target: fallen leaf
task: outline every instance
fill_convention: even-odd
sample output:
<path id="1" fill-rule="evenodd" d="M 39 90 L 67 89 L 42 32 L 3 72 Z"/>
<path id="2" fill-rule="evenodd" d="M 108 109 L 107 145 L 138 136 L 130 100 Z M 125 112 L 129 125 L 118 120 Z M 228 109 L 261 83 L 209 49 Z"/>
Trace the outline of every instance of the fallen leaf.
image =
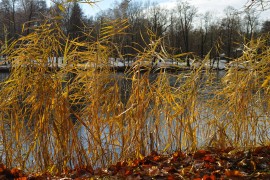
<path id="1" fill-rule="evenodd" d="M 263 147 L 256 147 L 252 154 L 256 156 L 259 155 L 269 154 L 270 152 L 270 146 L 267 146 Z"/>
<path id="2" fill-rule="evenodd" d="M 235 149 L 236 148 L 230 147 L 228 147 L 223 150 L 224 153 L 228 153 Z"/>
<path id="3" fill-rule="evenodd" d="M 120 161 L 122 162 L 117 162 L 116 166 L 118 167 L 116 168 L 127 166 L 129 164 L 125 161 Z"/>
<path id="4" fill-rule="evenodd" d="M 205 180 L 216 180 L 216 177 L 213 175 L 208 176 L 210 175 L 204 175 L 202 179 Z"/>
<path id="5" fill-rule="evenodd" d="M 178 172 L 174 167 L 170 166 L 166 167 L 163 167 L 162 170 L 164 172 L 171 173 L 174 174 L 172 173 L 177 173 Z"/>
<path id="6" fill-rule="evenodd" d="M 170 174 L 167 178 L 167 180 L 175 180 L 175 177 L 171 175 Z"/>
<path id="7" fill-rule="evenodd" d="M 204 166 L 206 169 L 213 170 L 215 169 L 214 166 L 208 163 L 204 163 Z"/>
<path id="8" fill-rule="evenodd" d="M 139 159 L 135 159 L 131 164 L 133 164 L 131 166 L 135 167 L 139 165 L 140 164 L 140 160 Z"/>
<path id="9" fill-rule="evenodd" d="M 132 173 L 132 171 L 130 170 L 126 170 L 125 172 L 125 176 L 131 175 Z"/>
<path id="10" fill-rule="evenodd" d="M 198 159 L 203 158 L 206 154 L 210 154 L 210 152 L 208 151 L 202 150 L 198 150 L 198 151 L 194 153 L 193 157 L 194 159 Z"/>
<path id="11" fill-rule="evenodd" d="M 159 156 L 154 156 L 153 159 L 153 161 L 157 161 L 156 162 L 160 161 L 161 157 L 162 156 L 157 155 Z"/>
<path id="12" fill-rule="evenodd" d="M 213 163 L 216 162 L 215 156 L 214 158 L 212 155 L 205 155 L 207 156 L 203 157 L 203 160 L 209 162 Z"/>
<path id="13" fill-rule="evenodd" d="M 179 171 L 181 175 L 185 176 L 186 175 L 190 173 L 193 169 L 193 167 L 192 166 L 188 166 L 188 167 L 183 168 Z"/>
<path id="14" fill-rule="evenodd" d="M 27 180 L 29 178 L 25 177 L 20 177 L 18 178 L 13 179 L 15 180 Z"/>
<path id="15" fill-rule="evenodd" d="M 148 169 L 152 168 L 152 165 L 148 164 L 143 164 L 142 167 L 144 169 Z"/>
<path id="16" fill-rule="evenodd" d="M 12 168 L 10 172 L 12 176 L 16 177 L 20 177 L 23 176 L 22 173 L 22 171 L 16 168 Z"/>
<path id="17" fill-rule="evenodd" d="M 225 170 L 225 175 L 228 177 L 241 177 L 245 176 L 245 174 L 237 170 Z"/>
<path id="18" fill-rule="evenodd" d="M 152 151 L 150 154 L 150 156 L 158 156 L 159 155 L 156 151 Z"/>
<path id="19" fill-rule="evenodd" d="M 157 166 L 153 166 L 153 167 L 149 169 L 149 175 L 152 176 L 157 176 L 160 172 L 159 168 Z"/>
<path id="20" fill-rule="evenodd" d="M 94 175 L 101 175 L 102 173 L 102 169 L 100 168 L 98 168 L 94 170 Z"/>
<path id="21" fill-rule="evenodd" d="M 185 154 L 180 151 L 176 151 L 178 152 L 173 153 L 173 159 L 175 160 L 181 158 L 179 159 L 184 158 L 186 157 Z"/>
<path id="22" fill-rule="evenodd" d="M 6 168 L 4 164 L 0 164 L 0 173 L 4 172 L 4 171 Z"/>

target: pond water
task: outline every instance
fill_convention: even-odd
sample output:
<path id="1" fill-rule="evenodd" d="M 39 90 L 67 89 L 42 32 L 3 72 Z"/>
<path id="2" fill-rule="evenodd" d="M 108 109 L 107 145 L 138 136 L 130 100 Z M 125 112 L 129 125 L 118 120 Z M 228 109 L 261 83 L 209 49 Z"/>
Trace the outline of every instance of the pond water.
<path id="1" fill-rule="evenodd" d="M 214 113 L 219 114 L 219 112 L 212 112 L 216 110 L 205 105 L 205 102 L 213 98 L 213 91 L 221 88 L 220 83 L 221 79 L 226 73 L 226 71 L 213 71 L 214 78 L 211 84 L 202 83 L 199 88 L 199 98 L 195 107 L 198 112 L 193 114 L 198 114 L 196 121 L 201 124 L 190 127 L 196 131 L 195 133 L 196 139 L 198 145 L 204 145 L 213 139 L 219 129 L 210 123 L 216 123 L 219 125 L 218 121 L 225 124 L 227 120 L 226 118 L 231 116 L 230 112 L 220 112 L 221 116 L 217 117 L 213 115 Z M 149 128 L 155 130 L 155 128 L 158 129 L 158 135 L 156 135 L 156 138 L 152 139 L 150 135 L 145 135 L 147 139 L 145 140 L 147 144 L 157 148 L 157 150 L 163 150 L 167 148 L 167 144 L 162 142 L 166 142 L 170 137 L 173 144 L 170 144 L 170 149 L 173 150 L 179 148 L 179 142 L 172 141 L 175 139 L 179 140 L 178 136 L 179 137 L 184 136 L 183 130 L 187 130 L 183 128 L 185 125 L 183 120 L 179 121 L 178 117 L 174 120 L 169 122 L 172 124 L 168 123 L 167 119 L 169 115 L 161 111 L 157 117 L 149 116 L 143 125 L 145 129 Z M 110 127 L 105 125 L 101 129 L 101 138 L 102 139 L 101 145 L 107 148 L 104 157 L 113 157 L 110 159 L 114 160 L 114 157 L 122 153 L 120 147 L 123 142 L 118 138 L 118 145 L 106 145 L 106 140 L 110 133 Z M 121 99 L 124 104 L 126 103 L 130 95 L 130 91 L 132 84 L 131 80 L 126 78 L 124 73 L 118 73 L 111 78 L 119 79 L 120 89 L 119 94 L 120 92 Z M 87 129 L 83 126 L 81 126 L 78 134 L 80 138 L 83 145 L 87 148 L 91 143 L 89 140 L 89 134 Z M 262 114 L 262 119 L 266 119 L 268 118 L 262 110 L 254 108 L 253 114 L 251 115 L 258 117 L 254 114 Z M 171 76 L 169 80 L 171 86 L 180 86 L 180 84 L 175 84 L 177 76 Z M 9 76 L 9 73 L 0 73 L 0 80 L 3 81 Z M 150 74 L 150 81 L 154 81 L 157 77 L 156 73 Z M 234 125 L 232 122 L 228 122 L 229 125 L 228 130 L 234 131 Z M 157 118 L 160 119 L 159 127 L 153 128 L 155 121 L 157 121 Z M 263 124 L 265 121 L 260 122 L 260 118 L 257 118 L 259 128 L 262 125 L 268 126 L 265 124 Z M 203 137 L 204 133 L 209 135 L 209 131 L 212 131 L 211 136 L 207 137 Z M 98 161 L 95 165 L 99 166 L 104 163 Z M 203 129 L 203 126 L 207 128 L 211 126 L 214 129 Z M 205 80 L 204 78 L 205 74 L 202 75 L 201 81 Z M 252 130 L 253 126 L 251 125 L 246 125 Z M 205 119 L 208 121 L 200 121 L 200 118 L 204 120 Z M 92 157 L 93 154 L 89 153 L 89 157 Z M 178 72 L 180 73 L 184 73 L 188 74 L 188 72 Z M 173 114 L 175 111 L 168 111 Z M 185 81 L 185 76 L 183 76 L 183 81 Z M 185 113 L 189 113 L 187 108 Z M 207 134 L 203 131 L 208 131 Z M 75 117 L 74 122 L 77 121 Z M 146 130 L 147 133 L 151 132 Z M 251 116 L 248 113 L 247 116 Z M 217 121 L 216 118 L 220 118 Z M 249 118 L 252 120 L 254 118 Z M 237 135 L 232 135 L 233 137 Z M 31 156 L 30 159 L 31 162 Z"/>
<path id="2" fill-rule="evenodd" d="M 4 81 L 7 77 L 8 79 L 8 77 L 10 73 L 6 72 L 0 72 L 0 81 Z"/>

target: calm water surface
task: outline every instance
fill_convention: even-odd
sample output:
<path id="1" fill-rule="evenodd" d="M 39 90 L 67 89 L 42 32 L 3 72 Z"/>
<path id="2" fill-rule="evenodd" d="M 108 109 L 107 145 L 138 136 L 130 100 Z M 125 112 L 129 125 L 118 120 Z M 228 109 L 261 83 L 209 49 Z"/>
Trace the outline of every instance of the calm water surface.
<path id="1" fill-rule="evenodd" d="M 205 89 L 202 91 L 200 91 L 200 97 L 202 102 L 212 97 L 212 96 L 211 92 L 217 88 L 218 88 L 220 80 L 225 74 L 225 71 L 216 71 L 214 75 L 215 77 L 213 85 L 205 87 L 202 87 L 205 85 L 202 85 L 201 89 Z M 120 90 L 121 96 L 121 98 L 124 104 L 125 104 L 130 95 L 130 91 L 132 84 L 131 80 L 125 78 L 125 74 L 123 73 L 117 73 L 113 78 L 121 79 L 119 80 L 121 91 Z M 84 140 L 88 138 L 84 135 L 87 134 L 87 131 L 83 125 L 78 133 L 82 140 Z M 147 120 L 145 127 L 150 127 L 154 124 L 152 124 L 155 120 L 155 118 L 150 116 Z M 176 76 L 172 76 L 169 81 L 171 86 L 178 86 L 181 84 L 175 84 L 176 79 L 177 77 Z M 168 132 L 169 132 L 168 127 L 167 125 L 166 128 L 163 128 L 160 137 L 166 137 Z M 160 122 L 160 126 L 165 126 L 166 120 L 165 122 L 166 115 L 163 113 L 160 114 L 160 119 L 164 119 L 164 122 Z M 3 81 L 9 76 L 9 73 L 0 73 L 0 80 Z M 203 116 L 203 114 L 208 115 L 211 110 L 212 109 L 205 108 L 203 111 L 205 112 L 200 112 Z M 150 81 L 154 81 L 157 77 L 157 74 L 154 73 L 150 75 Z M 109 130 L 105 128 L 103 131 L 103 136 L 105 137 L 108 133 L 109 135 Z M 161 148 L 159 149 L 164 149 L 164 145 L 155 144 L 155 146 L 157 146 Z M 120 155 L 120 148 L 119 151 L 114 147 L 114 148 L 116 152 L 117 150 Z M 204 143 L 202 142 L 198 142 L 202 144 Z M 182 73 L 186 73 L 188 72 L 184 72 Z M 106 152 L 109 153 L 111 152 Z"/>

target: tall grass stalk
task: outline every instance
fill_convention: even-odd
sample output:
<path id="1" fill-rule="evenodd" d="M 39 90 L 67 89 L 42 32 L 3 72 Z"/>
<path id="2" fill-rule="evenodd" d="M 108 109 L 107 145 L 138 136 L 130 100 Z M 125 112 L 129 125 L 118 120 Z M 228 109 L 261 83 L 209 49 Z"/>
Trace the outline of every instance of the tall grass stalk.
<path id="1" fill-rule="evenodd" d="M 123 33 L 128 23 L 124 20 L 120 20 L 103 24 L 98 39 L 89 41 L 94 38 L 86 34 L 88 40 L 81 41 L 67 37 L 52 19 L 37 27 L 29 34 L 10 44 L 8 48 L 3 51 L 7 56 L 12 68 L 9 78 L 1 83 L 0 100 L 0 125 L 1 161 L 8 166 L 16 166 L 28 171 L 46 171 L 54 173 L 63 171 L 67 167 L 72 168 L 76 166 L 105 166 L 116 161 L 143 156 L 153 150 L 165 152 L 170 152 L 176 150 L 194 150 L 201 146 L 209 146 L 222 149 L 226 146 L 245 147 L 251 147 L 261 144 L 268 144 L 269 110 L 269 48 L 262 39 L 253 40 L 246 45 L 243 56 L 235 60 L 236 65 L 230 67 L 216 89 L 215 73 L 207 68 L 209 56 L 202 60 L 200 67 L 187 72 L 169 73 L 165 69 L 155 66 L 159 60 L 163 61 L 174 56 L 168 54 L 162 38 L 158 38 L 149 31 L 150 43 L 143 51 L 139 51 L 131 68 L 122 75 L 113 70 L 108 60 L 114 51 L 115 46 L 112 42 L 113 37 Z M 55 57 L 60 59 L 54 62 Z"/>

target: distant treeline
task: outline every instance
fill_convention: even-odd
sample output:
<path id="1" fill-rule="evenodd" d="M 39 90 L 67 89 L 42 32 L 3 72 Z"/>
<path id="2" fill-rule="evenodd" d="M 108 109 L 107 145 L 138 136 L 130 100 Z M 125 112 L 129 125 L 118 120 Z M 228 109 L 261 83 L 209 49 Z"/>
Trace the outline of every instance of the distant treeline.
<path id="1" fill-rule="evenodd" d="M 124 0 L 118 3 L 116 2 L 110 9 L 100 12 L 94 17 L 86 17 L 78 3 L 74 1 L 69 3 L 63 4 L 59 1 L 55 1 L 51 7 L 48 7 L 45 0 L 0 0 L 0 47 L 5 46 L 5 43 L 18 38 L 31 32 L 33 27 L 37 26 L 45 20 L 54 18 L 58 19 L 60 27 L 62 28 L 64 33 L 73 39 L 77 37 L 79 41 L 90 41 L 98 39 L 102 25 L 107 24 L 116 20 L 127 20 L 124 33 L 116 35 L 112 41 L 115 48 L 115 56 L 122 54 L 128 58 L 137 53 L 137 50 L 142 50 L 151 43 L 151 39 L 164 38 L 165 44 L 168 48 L 169 53 L 176 54 L 190 52 L 202 58 L 211 50 L 211 59 L 222 54 L 229 58 L 237 57 L 246 42 L 263 34 L 267 34 L 270 30 L 270 20 L 261 22 L 259 14 L 255 10 L 251 9 L 241 12 L 232 7 L 225 7 L 223 17 L 219 18 L 215 17 L 215 13 L 207 12 L 204 14 L 199 14 L 197 8 L 185 1 L 179 1 L 175 8 L 170 10 L 163 7 L 156 3 L 143 3 L 138 1 Z M 93 39 L 89 39 L 84 38 L 84 33 L 90 33 Z"/>

